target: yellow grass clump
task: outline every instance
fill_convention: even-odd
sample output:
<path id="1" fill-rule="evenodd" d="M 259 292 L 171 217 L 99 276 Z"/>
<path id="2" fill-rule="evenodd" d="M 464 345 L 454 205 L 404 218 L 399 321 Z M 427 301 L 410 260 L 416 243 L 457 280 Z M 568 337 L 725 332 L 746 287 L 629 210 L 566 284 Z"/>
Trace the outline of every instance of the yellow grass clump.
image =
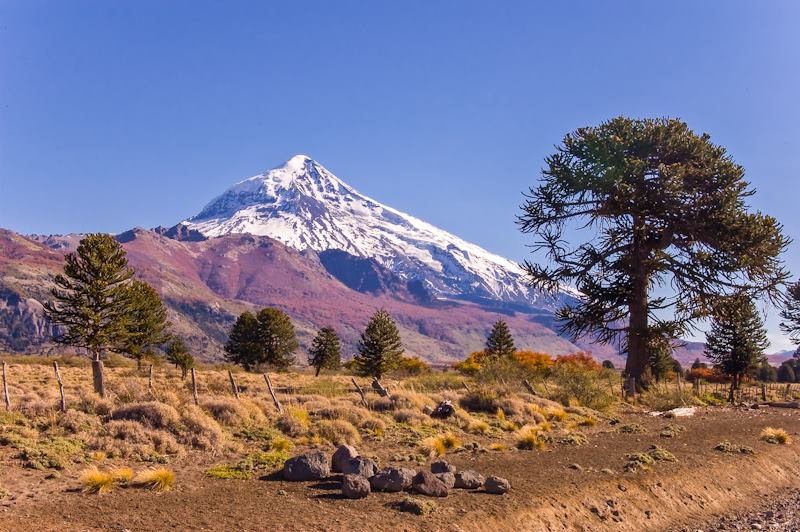
<path id="1" fill-rule="evenodd" d="M 546 443 L 540 434 L 540 428 L 536 426 L 532 426 L 528 425 L 521 428 L 515 433 L 516 447 L 519 449 L 529 450 L 538 449 L 543 449 L 546 447 Z"/>
<path id="2" fill-rule="evenodd" d="M 433 436 L 423 439 L 420 443 L 421 449 L 431 456 L 434 457 L 441 456 L 461 445 L 460 441 L 456 436 L 451 433 L 448 433 L 437 436 Z"/>
<path id="3" fill-rule="evenodd" d="M 173 486 L 175 479 L 175 474 L 170 470 L 164 467 L 149 469 L 139 473 L 133 480 L 133 486 L 149 489 L 155 491 L 165 491 L 169 489 Z"/>
<path id="4" fill-rule="evenodd" d="M 95 466 L 90 466 L 81 474 L 80 481 L 83 486 L 83 491 L 87 493 L 94 493 L 101 494 L 110 491 L 114 485 L 114 478 L 109 472 L 102 471 Z"/>
<path id="5" fill-rule="evenodd" d="M 133 470 L 129 467 L 116 467 L 110 471 L 110 475 L 115 483 L 127 485 L 133 480 L 134 476 Z"/>
<path id="6" fill-rule="evenodd" d="M 768 443 L 784 445 L 790 444 L 792 440 L 786 431 L 780 428 L 767 427 L 762 430 L 760 435 L 760 439 Z"/>

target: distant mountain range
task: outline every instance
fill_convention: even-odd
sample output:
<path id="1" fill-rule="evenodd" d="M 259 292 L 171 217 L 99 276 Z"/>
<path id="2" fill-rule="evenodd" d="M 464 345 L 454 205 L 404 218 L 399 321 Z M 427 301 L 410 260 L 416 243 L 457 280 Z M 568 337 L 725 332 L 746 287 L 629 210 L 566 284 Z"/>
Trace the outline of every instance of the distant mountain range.
<path id="1" fill-rule="evenodd" d="M 174 330 L 186 339 L 194 353 L 207 360 L 220 360 L 229 327 L 240 312 L 268 305 L 287 311 L 297 327 L 301 346 L 306 347 L 317 328 L 332 324 L 343 338 L 346 355 L 351 355 L 370 313 L 384 307 L 397 319 L 407 351 L 435 363 L 449 363 L 481 348 L 492 324 L 501 317 L 508 322 L 520 348 L 544 351 L 554 355 L 589 349 L 598 358 L 624 365 L 624 359 L 610 346 L 580 342 L 573 343 L 554 332 L 553 310 L 580 295 L 568 286 L 549 296 L 528 287 L 522 267 L 420 220 L 364 196 L 307 156 L 297 155 L 279 167 L 236 184 L 209 203 L 199 214 L 168 228 L 134 229 L 117 235 L 138 275 L 158 289 L 167 305 Z M 48 299 L 52 276 L 63 268 L 63 255 L 76 247 L 82 235 L 23 235 L 0 229 L 0 351 L 39 352 L 54 349 L 48 341 L 54 331 L 43 315 L 42 302 Z M 678 351 L 678 358 L 686 365 L 702 354 L 702 344 L 690 344 Z"/>

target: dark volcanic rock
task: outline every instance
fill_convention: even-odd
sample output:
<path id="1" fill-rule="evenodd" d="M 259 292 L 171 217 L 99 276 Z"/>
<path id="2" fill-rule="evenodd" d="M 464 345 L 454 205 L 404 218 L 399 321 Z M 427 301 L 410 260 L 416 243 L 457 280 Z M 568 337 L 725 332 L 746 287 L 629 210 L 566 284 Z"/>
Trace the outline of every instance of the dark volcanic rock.
<path id="1" fill-rule="evenodd" d="M 329 460 L 325 453 L 321 451 L 311 451 L 295 457 L 291 458 L 284 463 L 283 476 L 286 480 L 295 481 L 303 481 L 320 480 L 330 476 L 330 471 Z"/>

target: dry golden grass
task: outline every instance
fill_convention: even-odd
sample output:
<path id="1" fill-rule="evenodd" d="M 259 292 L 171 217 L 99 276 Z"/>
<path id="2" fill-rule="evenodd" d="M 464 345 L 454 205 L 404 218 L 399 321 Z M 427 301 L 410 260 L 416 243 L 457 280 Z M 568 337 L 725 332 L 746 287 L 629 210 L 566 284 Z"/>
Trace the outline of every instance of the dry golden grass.
<path id="1" fill-rule="evenodd" d="M 134 472 L 132 468 L 128 467 L 117 467 L 110 470 L 109 473 L 115 483 L 126 485 L 130 483 L 134 477 Z"/>
<path id="2" fill-rule="evenodd" d="M 83 487 L 83 491 L 87 493 L 100 494 L 108 492 L 114 487 L 114 477 L 108 472 L 102 471 L 95 466 L 90 466 L 81 474 L 80 481 Z"/>
<path id="3" fill-rule="evenodd" d="M 171 489 L 175 481 L 175 475 L 171 470 L 162 467 L 145 470 L 134 477 L 132 484 L 136 487 L 148 489 L 155 491 L 165 491 Z"/>
<path id="4" fill-rule="evenodd" d="M 532 426 L 528 425 L 521 428 L 515 432 L 514 436 L 517 448 L 525 450 L 542 449 L 546 448 L 546 443 L 541 434 L 541 428 L 538 426 Z"/>
<path id="5" fill-rule="evenodd" d="M 791 438 L 785 430 L 781 428 L 765 427 L 760 434 L 760 439 L 765 442 L 774 444 L 787 445 L 791 443 Z"/>
<path id="6" fill-rule="evenodd" d="M 454 449 L 460 447 L 461 443 L 457 437 L 451 433 L 446 433 L 438 436 L 433 436 L 423 439 L 420 443 L 420 449 L 432 457 L 436 457 L 441 456 Z"/>

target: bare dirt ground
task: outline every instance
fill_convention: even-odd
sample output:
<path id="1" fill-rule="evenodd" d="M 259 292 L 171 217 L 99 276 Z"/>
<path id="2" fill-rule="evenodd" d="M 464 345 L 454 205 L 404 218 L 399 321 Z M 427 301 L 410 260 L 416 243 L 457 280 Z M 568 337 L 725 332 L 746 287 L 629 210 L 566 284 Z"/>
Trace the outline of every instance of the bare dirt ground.
<path id="1" fill-rule="evenodd" d="M 80 466 L 57 473 L 22 469 L 5 455 L 0 462 L 0 485 L 10 494 L 0 499 L 0 530 L 265 530 L 457 530 L 727 530 L 721 516 L 736 515 L 748 526 L 761 514 L 764 529 L 781 519 L 770 505 L 789 500 L 796 507 L 800 480 L 796 473 L 800 444 L 773 445 L 758 441 L 759 432 L 766 426 L 782 427 L 794 436 L 800 432 L 800 411 L 768 408 L 757 409 L 701 408 L 695 417 L 669 420 L 640 413 L 624 414 L 616 426 L 604 421 L 586 432 L 590 442 L 582 446 L 555 444 L 544 451 L 498 451 L 453 453 L 446 457 L 459 467 L 508 478 L 514 489 L 504 497 L 454 489 L 448 498 L 436 499 L 437 511 L 422 517 L 398 511 L 396 505 L 405 495 L 374 493 L 364 500 L 342 500 L 336 476 L 324 482 L 288 483 L 273 475 L 251 480 L 224 480 L 206 477 L 205 469 L 221 460 L 202 453 L 190 453 L 170 464 L 177 477 L 175 489 L 160 494 L 124 488 L 102 496 L 80 492 Z M 626 454 L 644 451 L 657 444 L 675 454 L 677 462 L 658 462 L 648 471 L 624 472 Z M 391 463 L 392 449 L 375 442 L 364 442 L 359 450 L 380 457 L 382 465 Z M 713 450 L 723 440 L 754 447 L 755 455 L 726 454 Z M 643 433 L 620 433 L 618 426 L 635 422 L 648 429 Z M 679 424 L 687 429 L 671 438 L 660 437 L 662 428 Z"/>

